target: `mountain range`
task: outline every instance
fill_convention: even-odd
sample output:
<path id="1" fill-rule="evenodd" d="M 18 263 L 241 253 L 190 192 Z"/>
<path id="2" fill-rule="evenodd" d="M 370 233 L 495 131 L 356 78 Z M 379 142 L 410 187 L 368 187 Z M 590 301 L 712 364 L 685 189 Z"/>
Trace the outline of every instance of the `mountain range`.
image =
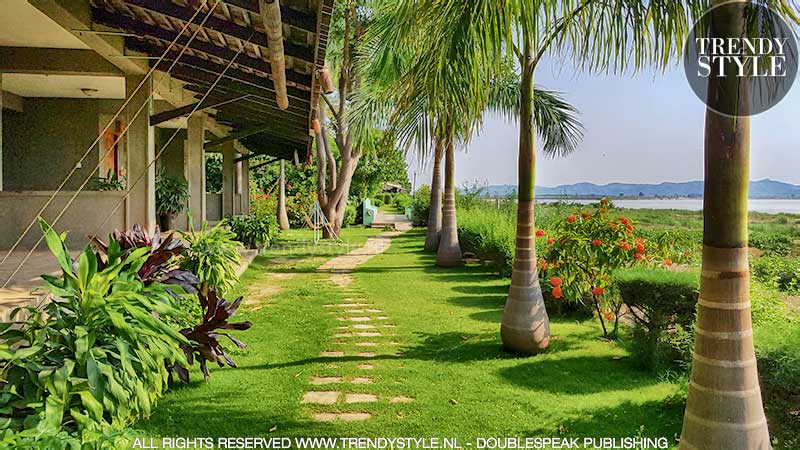
<path id="1" fill-rule="evenodd" d="M 703 194 L 703 181 L 691 181 L 678 183 L 672 182 L 665 182 L 657 184 L 615 183 L 600 185 L 592 183 L 581 183 L 562 185 L 551 187 L 536 187 L 536 195 L 550 197 L 688 197 L 701 198 Z M 800 186 L 768 179 L 751 181 L 749 187 L 749 197 L 754 199 L 777 198 L 800 198 Z M 516 192 L 518 186 L 512 185 L 488 185 L 485 190 L 487 196 L 494 197 L 504 197 Z"/>

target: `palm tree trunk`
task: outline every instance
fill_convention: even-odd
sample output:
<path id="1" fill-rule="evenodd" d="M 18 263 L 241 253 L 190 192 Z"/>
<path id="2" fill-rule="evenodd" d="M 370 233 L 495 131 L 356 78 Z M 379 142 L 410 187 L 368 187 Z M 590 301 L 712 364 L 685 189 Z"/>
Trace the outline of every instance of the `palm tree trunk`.
<path id="1" fill-rule="evenodd" d="M 427 226 L 426 241 L 425 239 L 424 250 L 430 252 L 437 251 L 439 244 L 442 225 L 442 203 L 441 180 L 441 162 L 443 154 L 443 149 L 441 140 L 437 139 L 435 147 L 433 173 L 432 178 L 430 196 L 430 205 Z"/>
<path id="2" fill-rule="evenodd" d="M 290 228 L 286 209 L 285 186 L 285 160 L 281 159 L 280 164 L 279 191 L 277 218 L 281 230 L 287 230 Z"/>
<path id="3" fill-rule="evenodd" d="M 501 323 L 501 336 L 505 349 L 516 353 L 527 354 L 536 354 L 545 350 L 549 344 L 550 335 L 549 320 L 545 307 L 539 280 L 536 263 L 534 217 L 535 158 L 533 116 L 533 80 L 534 66 L 529 63 L 523 65 L 523 72 L 521 82 L 520 133 L 518 163 L 519 189 L 516 234 L 515 258 L 513 263 L 511 284 Z"/>
<path id="4" fill-rule="evenodd" d="M 457 223 L 455 199 L 455 170 L 453 132 L 449 132 L 446 144 L 445 165 L 445 175 L 444 198 L 442 213 L 442 225 L 440 235 L 440 240 L 437 252 L 436 261 L 436 265 L 446 267 L 458 266 L 463 263 L 461 250 L 458 238 L 457 229 Z"/>
<path id="5" fill-rule="evenodd" d="M 749 171 L 749 120 L 747 116 L 747 81 L 743 78 L 716 78 L 712 75 L 709 80 L 705 135 L 704 240 L 700 290 L 691 375 L 680 443 L 680 449 L 711 449 L 744 450 L 770 449 L 770 442 L 759 383 L 753 341 L 749 287 L 747 220 L 747 206 Z M 741 36 L 744 25 L 741 12 L 729 15 L 733 7 L 714 9 L 712 36 Z M 720 106 L 734 104 L 741 113 L 735 118 L 713 112 L 729 110 Z M 734 72 L 729 65 L 725 72 Z"/>

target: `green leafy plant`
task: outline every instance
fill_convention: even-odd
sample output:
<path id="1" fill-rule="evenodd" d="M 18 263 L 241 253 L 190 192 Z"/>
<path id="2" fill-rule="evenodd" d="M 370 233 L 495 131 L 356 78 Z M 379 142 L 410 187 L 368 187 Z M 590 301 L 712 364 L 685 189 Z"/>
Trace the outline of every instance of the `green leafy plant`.
<path id="1" fill-rule="evenodd" d="M 56 258 L 62 271 L 61 277 L 44 275 L 48 290 L 56 297 L 41 308 L 30 307 L 20 308 L 13 312 L 12 320 L 24 312 L 30 316 L 25 322 L 0 324 L 0 359 L 3 363 L 0 391 L 0 419 L 3 429 L 2 440 L 19 446 L 55 448 L 87 446 L 91 448 L 105 446 L 117 447 L 118 440 L 124 438 L 120 430 L 137 418 L 149 415 L 152 406 L 167 387 L 168 366 L 187 363 L 180 346 L 189 344 L 188 340 L 161 318 L 180 314 L 173 306 L 173 298 L 166 285 L 157 282 L 145 283 L 139 273 L 150 256 L 150 248 L 123 249 L 113 240 L 109 243 L 107 260 L 100 266 L 96 255 L 87 247 L 74 262 L 64 243 L 65 235 L 58 236 L 41 218 L 40 223 L 48 247 Z"/>
<path id="2" fill-rule="evenodd" d="M 348 203 L 346 207 L 345 206 L 345 211 L 343 219 L 343 226 L 346 227 L 354 225 L 356 223 L 358 212 L 356 206 L 352 203 Z"/>
<path id="3" fill-rule="evenodd" d="M 109 169 L 105 177 L 97 177 L 92 180 L 91 189 L 98 191 L 120 191 L 125 189 L 125 178 L 120 176 L 111 169 Z"/>
<path id="4" fill-rule="evenodd" d="M 750 247 L 755 247 L 762 251 L 764 256 L 787 256 L 791 253 L 793 246 L 793 236 L 787 233 L 775 232 L 753 231 L 749 237 L 749 243 Z"/>
<path id="5" fill-rule="evenodd" d="M 124 232 L 115 229 L 111 234 L 108 242 L 113 242 L 117 245 L 109 246 L 96 237 L 91 237 L 91 243 L 98 249 L 97 259 L 99 267 L 104 267 L 108 261 L 118 257 L 117 252 L 121 252 L 120 258 L 124 258 L 127 251 L 132 249 L 141 248 L 149 249 L 146 261 L 139 270 L 140 279 L 147 284 L 155 282 L 180 286 L 183 291 L 192 293 L 196 292 L 195 286 L 199 283 L 199 279 L 192 273 L 177 267 L 177 256 L 184 252 L 186 248 L 182 241 L 174 239 L 175 233 L 170 233 L 162 240 L 160 232 L 158 228 L 152 237 L 136 223 L 132 231 Z M 100 254 L 106 255 L 104 260 Z"/>
<path id="6" fill-rule="evenodd" d="M 213 227 L 209 227 L 208 223 L 204 221 L 199 231 L 195 230 L 192 221 L 190 220 L 190 231 L 179 233 L 189 249 L 181 254 L 180 267 L 193 273 L 199 278 L 202 293 L 207 293 L 211 288 L 221 294 L 229 290 L 239 280 L 236 271 L 240 263 L 240 256 L 238 250 L 239 244 L 234 233 L 226 228 L 226 220 L 221 221 Z"/>
<path id="7" fill-rule="evenodd" d="M 160 172 L 156 182 L 156 209 L 159 214 L 178 214 L 184 211 L 186 207 L 189 195 L 188 190 L 188 183 L 183 177 L 166 175 Z"/>
<path id="8" fill-rule="evenodd" d="M 411 206 L 412 207 L 414 220 L 413 221 L 413 226 L 426 226 L 428 221 L 430 206 L 430 187 L 427 185 L 423 185 L 413 194 Z"/>
<path id="9" fill-rule="evenodd" d="M 693 340 L 693 329 L 699 292 L 699 275 L 692 271 L 679 272 L 655 268 L 638 268 L 618 271 L 613 276 L 622 300 L 628 308 L 634 322 L 632 352 L 637 362 L 645 368 L 660 372 L 678 369 L 684 372 L 691 358 L 691 347 Z"/>
<path id="10" fill-rule="evenodd" d="M 800 260 L 781 257 L 761 257 L 751 259 L 750 263 L 752 271 L 754 277 L 784 292 L 792 294 L 800 292 Z"/>
<path id="11" fill-rule="evenodd" d="M 267 216 L 260 214 L 251 214 L 231 217 L 228 221 L 231 230 L 235 235 L 237 240 L 247 247 L 253 249 L 271 245 L 273 239 L 277 236 L 280 231 L 277 221 L 273 215 Z"/>

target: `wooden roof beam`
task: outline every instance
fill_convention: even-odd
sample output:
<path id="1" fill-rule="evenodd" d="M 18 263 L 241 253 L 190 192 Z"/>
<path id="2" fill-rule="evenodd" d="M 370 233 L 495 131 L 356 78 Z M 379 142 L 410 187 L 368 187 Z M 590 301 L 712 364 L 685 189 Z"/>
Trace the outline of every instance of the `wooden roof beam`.
<path id="1" fill-rule="evenodd" d="M 245 27 L 211 15 L 206 21 L 203 27 L 222 33 L 227 38 L 229 36 L 233 38 L 245 41 L 249 41 L 254 44 L 268 49 L 268 37 L 264 33 L 254 32 L 253 28 Z M 126 4 L 135 6 L 143 9 L 186 22 L 193 16 L 194 12 L 191 8 L 178 5 L 170 1 L 158 0 L 125 0 Z M 314 62 L 313 48 L 286 42 L 283 47 L 286 55 L 310 64 Z"/>
<path id="2" fill-rule="evenodd" d="M 268 38 L 268 48 L 270 56 L 271 69 L 273 85 L 276 95 L 276 99 L 278 106 L 281 110 L 286 110 L 289 105 L 286 84 L 286 77 L 282 22 L 281 17 L 281 10 L 279 0 L 259 0 L 260 13 Z"/>
<path id="3" fill-rule="evenodd" d="M 125 73 L 139 75 L 147 73 L 149 69 L 149 65 L 146 61 L 133 59 L 125 58 L 124 41 L 120 36 L 112 36 L 90 33 L 82 33 L 74 30 L 83 30 L 92 29 L 90 20 L 91 16 L 90 2 L 86 1 L 54 0 L 29 0 L 30 4 L 43 13 L 63 28 L 69 31 L 90 48 Z"/>
<path id="4" fill-rule="evenodd" d="M 149 38 L 158 42 L 157 44 L 147 42 L 154 47 L 145 51 L 151 55 L 160 56 L 170 43 L 175 39 L 176 31 L 166 29 L 141 22 L 120 14 L 115 14 L 101 8 L 95 8 L 93 11 L 94 21 L 110 27 L 117 28 L 136 35 L 141 38 Z M 229 61 L 235 57 L 237 52 L 227 47 L 223 47 L 197 39 L 194 39 L 189 45 L 189 49 L 199 53 Z M 243 52 L 236 57 L 235 64 L 265 73 L 270 74 L 272 69 L 270 63 L 259 58 L 252 57 Z M 287 81 L 296 86 L 311 89 L 312 76 L 291 70 L 286 73 Z M 178 49 L 186 46 L 189 40 L 189 36 L 183 35 L 178 38 L 176 45 Z"/>
<path id="5" fill-rule="evenodd" d="M 150 125 L 156 125 L 180 117 L 186 116 L 195 112 L 201 111 L 212 108 L 217 108 L 223 105 L 237 101 L 249 96 L 246 93 L 245 95 L 229 96 L 212 100 L 208 98 L 200 102 L 197 102 L 159 113 L 150 116 Z"/>

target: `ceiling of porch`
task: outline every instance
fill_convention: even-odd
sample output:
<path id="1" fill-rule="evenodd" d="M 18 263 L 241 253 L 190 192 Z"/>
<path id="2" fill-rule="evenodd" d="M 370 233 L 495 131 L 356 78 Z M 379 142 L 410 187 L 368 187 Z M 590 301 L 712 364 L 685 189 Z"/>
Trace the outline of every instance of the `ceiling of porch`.
<path id="1" fill-rule="evenodd" d="M 206 3 L 198 0 L 92 0 L 93 23 L 130 33 L 124 42 L 128 50 L 156 57 L 167 56 L 157 69 L 168 70 L 171 76 L 186 83 L 184 87 L 195 93 L 198 100 L 213 86 L 220 74 L 224 74 L 204 102 L 219 104 L 213 113 L 217 122 L 234 127 L 233 134 L 241 133 L 241 142 L 253 152 L 271 155 L 292 160 L 296 151 L 303 159 L 311 149 L 311 120 L 315 116 L 319 89 L 317 73 L 324 63 L 333 0 L 281 0 L 281 5 L 289 107 L 285 110 L 279 109 L 272 80 L 266 31 L 261 18 L 258 0 L 210 0 Z M 165 51 L 199 7 L 200 12 L 170 51 Z M 213 10 L 207 20 L 203 21 L 209 10 Z"/>

